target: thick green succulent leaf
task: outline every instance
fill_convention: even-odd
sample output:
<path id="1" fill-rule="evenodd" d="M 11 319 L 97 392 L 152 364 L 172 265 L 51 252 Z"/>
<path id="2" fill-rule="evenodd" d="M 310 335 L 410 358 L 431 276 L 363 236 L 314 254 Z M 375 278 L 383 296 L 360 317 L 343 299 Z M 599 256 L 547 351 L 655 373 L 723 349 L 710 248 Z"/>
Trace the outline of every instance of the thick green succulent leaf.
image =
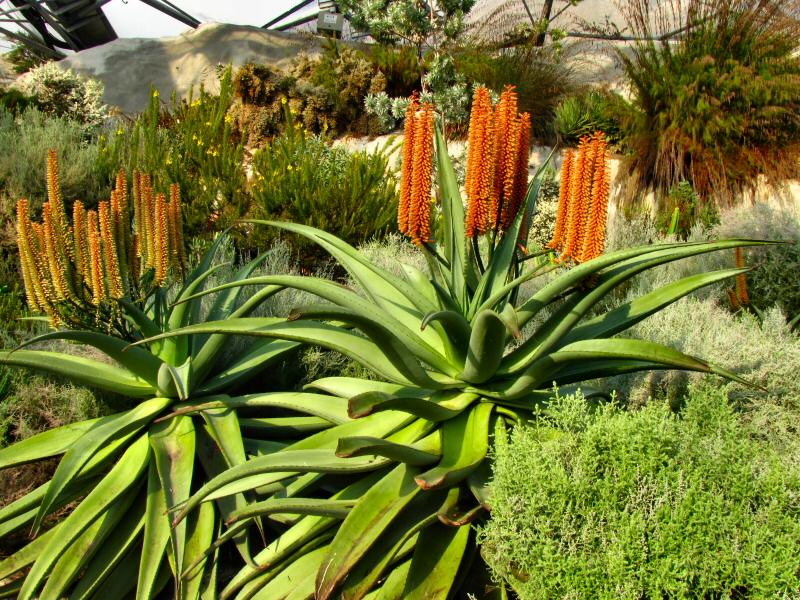
<path id="1" fill-rule="evenodd" d="M 114 360 L 136 377 L 140 378 L 155 388 L 158 384 L 158 373 L 162 362 L 149 352 L 141 348 L 128 348 L 129 342 L 119 338 L 92 331 L 80 331 L 64 330 L 52 332 L 37 336 L 20 344 L 19 349 L 41 342 L 57 339 L 71 341 L 96 348 Z"/>
<path id="2" fill-rule="evenodd" d="M 173 507 L 186 501 L 190 497 L 195 455 L 195 429 L 191 418 L 187 416 L 177 416 L 150 426 L 149 439 L 161 486 L 161 492 L 164 496 L 167 508 Z M 170 529 L 170 537 L 172 552 L 175 559 L 175 568 L 178 596 L 180 596 L 180 581 L 178 577 L 183 570 L 183 557 L 185 552 L 186 534 L 186 522 L 181 522 Z M 243 457 L 243 447 L 241 451 Z"/>
<path id="3" fill-rule="evenodd" d="M 506 344 L 507 326 L 503 319 L 495 312 L 491 310 L 484 310 L 476 316 L 471 334 L 465 366 L 459 378 L 470 383 L 479 384 L 486 382 L 494 375 L 502 359 Z"/>
<path id="4" fill-rule="evenodd" d="M 155 461 L 149 461 L 147 493 L 144 517 L 144 532 L 142 548 L 137 577 L 137 589 L 136 596 L 137 600 L 148 600 L 154 595 L 156 583 L 170 539 L 171 532 L 166 497 L 162 490 L 157 468 Z"/>
<path id="5" fill-rule="evenodd" d="M 51 538 L 36 560 L 26 578 L 19 596 L 20 600 L 28 600 L 35 597 L 48 574 L 58 560 L 75 540 L 101 515 L 107 511 L 124 494 L 132 494 L 139 485 L 140 476 L 146 467 L 149 459 L 149 449 L 146 436 L 140 436 L 128 449 L 108 474 L 74 510 L 63 522 L 59 528 L 58 535 Z"/>
<path id="6" fill-rule="evenodd" d="M 345 579 L 351 570 L 374 544 L 383 532 L 402 510 L 420 491 L 414 480 L 418 472 L 416 468 L 401 463 L 365 493 L 341 525 L 318 572 L 316 588 L 316 597 L 320 600 L 326 600 L 332 597 L 336 589 Z"/>
<path id="7" fill-rule="evenodd" d="M 43 551 L 47 548 L 53 538 L 58 536 L 63 525 L 63 522 L 57 524 L 50 529 L 42 533 L 22 548 L 10 556 L 0 561 L 0 581 L 4 580 L 8 577 L 31 565 L 41 556 Z"/>
<path id="8" fill-rule="evenodd" d="M 315 498 L 270 498 L 263 501 L 250 504 L 246 507 L 236 511 L 229 517 L 227 524 L 231 524 L 258 516 L 272 515 L 277 513 L 299 515 L 308 515 L 344 519 L 356 503 L 356 500 L 327 500 Z"/>
<path id="9" fill-rule="evenodd" d="M 458 415 L 479 398 L 477 394 L 455 390 L 446 390 L 431 393 L 428 397 L 405 397 L 379 392 L 367 392 L 354 396 L 350 399 L 348 411 L 351 417 L 358 418 L 374 413 L 387 410 L 395 410 L 409 413 L 422 418 L 434 421 L 442 421 L 450 419 Z"/>
<path id="10" fill-rule="evenodd" d="M 696 254 L 715 251 L 738 246 L 765 245 L 771 242 L 738 239 L 719 242 L 707 242 L 660 244 L 621 250 L 602 255 L 592 260 L 570 269 L 538 291 L 517 309 L 520 325 L 523 326 L 541 310 L 569 290 L 594 275 L 625 261 L 631 260 L 636 261 L 656 252 L 672 256 L 672 261 L 687 256 L 681 253 L 688 250 Z M 670 251 L 676 251 L 678 254 L 672 255 Z"/>
<path id="11" fill-rule="evenodd" d="M 457 575 L 468 544 L 470 532 L 470 527 L 447 527 L 437 524 L 424 529 L 420 534 L 406 580 L 402 598 L 410 600 L 446 600 L 449 596 Z"/>
<path id="12" fill-rule="evenodd" d="M 312 319 L 338 321 L 357 328 L 364 332 L 370 339 L 379 345 L 384 352 L 403 374 L 409 373 L 425 385 L 426 372 L 418 366 L 420 361 L 451 377 L 457 374 L 458 367 L 422 340 L 419 335 L 399 326 L 394 326 L 389 320 L 365 310 L 360 310 L 327 304 L 304 306 L 291 312 L 289 319 Z M 416 328 L 421 331 L 419 324 Z"/>
<path id="13" fill-rule="evenodd" d="M 648 251 L 642 256 L 627 257 L 599 275 L 597 282 L 592 284 L 586 292 L 575 296 L 572 306 L 566 306 L 559 310 L 540 326 L 534 334 L 503 359 L 498 374 L 517 373 L 554 348 L 589 311 L 598 301 L 615 288 L 639 273 L 651 268 L 677 260 L 718 250 L 761 243 L 742 240 L 729 240 L 721 242 L 686 244 L 676 247 L 666 245 L 655 251 Z M 599 257 L 574 269 L 575 271 L 596 262 L 603 263 L 603 257 Z M 557 280 L 570 277 L 568 273 Z M 524 323 L 524 317 L 520 316 L 520 323 Z"/>
<path id="14" fill-rule="evenodd" d="M 255 556 L 254 561 L 258 566 L 246 566 L 237 573 L 228 585 L 222 592 L 221 597 L 226 598 L 231 596 L 261 572 L 273 567 L 278 564 L 300 548 L 322 535 L 340 521 L 331 517 L 304 517 L 273 541 L 264 549 Z M 385 475 L 385 470 L 368 474 L 332 496 L 330 500 L 357 500 Z"/>
<path id="15" fill-rule="evenodd" d="M 185 406 L 176 406 L 175 414 L 186 414 L 214 409 L 267 408 L 277 408 L 320 417 L 332 423 L 338 424 L 350 421 L 347 410 L 348 402 L 345 398 L 327 395 L 302 392 L 268 392 L 270 393 L 253 394 L 231 397 L 223 396 L 201 403 L 190 403 Z"/>
<path id="16" fill-rule="evenodd" d="M 439 521 L 443 524 L 450 527 L 462 527 L 470 524 L 477 518 L 485 513 L 484 507 L 480 503 L 476 502 L 471 493 L 459 486 L 455 486 L 448 490 L 447 497 L 445 501 L 439 509 L 437 515 Z"/>
<path id="17" fill-rule="evenodd" d="M 586 372 L 591 372 L 595 361 L 629 361 L 636 361 L 645 365 L 657 365 L 665 369 L 677 369 L 713 373 L 747 385 L 747 382 L 732 372 L 719 368 L 674 349 L 653 342 L 631 339 L 611 338 L 613 339 L 586 340 L 574 342 L 536 361 L 516 380 L 506 393 L 511 397 L 524 393 L 528 389 L 536 389 L 557 380 L 559 370 L 573 367 L 573 376 L 582 369 Z M 618 374 L 611 369 L 607 376 Z"/>
<path id="18" fill-rule="evenodd" d="M 440 436 L 436 431 L 434 434 L 414 445 L 403 444 L 384 439 L 364 436 L 341 438 L 336 451 L 336 455 L 343 458 L 348 458 L 356 456 L 381 456 L 397 462 L 408 464 L 412 466 L 426 466 L 437 463 L 441 459 Z"/>
<path id="19" fill-rule="evenodd" d="M 143 311 L 134 303 L 124 298 L 115 299 L 122 307 L 125 318 L 131 322 L 142 336 L 149 337 L 157 335 L 161 332 L 161 328 Z M 159 353 L 157 348 L 154 348 L 152 353 L 157 356 Z"/>
<path id="20" fill-rule="evenodd" d="M 272 340 L 268 339 L 257 341 L 232 363 L 203 383 L 197 386 L 196 395 L 206 395 L 231 390 L 245 383 L 264 371 L 276 362 L 284 359 L 302 345 L 300 343 L 281 340 Z M 195 385 L 201 381 L 199 377 L 194 379 Z M 213 343 L 215 336 L 211 336 L 211 340 L 206 344 Z M 219 336 L 223 339 L 227 336 Z"/>
<path id="21" fill-rule="evenodd" d="M 624 331 L 681 298 L 701 288 L 735 276 L 746 271 L 748 269 L 729 269 L 689 276 L 661 287 L 645 295 L 635 299 L 584 323 L 576 327 L 560 342 L 559 347 L 580 340 L 610 337 Z"/>
<path id="22" fill-rule="evenodd" d="M 441 127 L 437 124 L 435 130 L 436 154 L 439 189 L 441 197 L 443 225 L 439 230 L 441 246 L 443 249 L 445 258 L 450 266 L 450 278 L 449 285 L 454 294 L 457 304 L 462 307 L 466 306 L 467 300 L 467 270 L 472 268 L 467 259 L 464 224 L 465 218 L 464 208 L 455 171 L 447 151 L 446 142 Z"/>
<path id="23" fill-rule="evenodd" d="M 183 565 L 192 564 L 204 555 L 205 550 L 211 546 L 217 528 L 216 523 L 214 506 L 209 503 L 200 506 L 193 519 L 190 519 L 185 546 Z M 183 574 L 180 598 L 187 600 L 196 600 L 200 597 L 205 569 L 205 562 L 200 562 L 197 567 Z"/>
<path id="24" fill-rule="evenodd" d="M 437 308 L 426 296 L 404 280 L 379 267 L 370 261 L 360 252 L 342 240 L 331 234 L 306 225 L 286 222 L 253 220 L 248 222 L 276 227 L 302 235 L 320 245 L 338 261 L 364 290 L 367 296 L 397 319 L 413 325 L 413 321 L 405 319 L 418 319 Z"/>
<path id="25" fill-rule="evenodd" d="M 152 385 L 121 368 L 95 360 L 56 352 L 19 350 L 20 351 L 0 351 L 0 365 L 21 367 L 63 377 L 73 382 L 133 398 L 150 397 L 156 393 L 156 388 Z"/>
<path id="26" fill-rule="evenodd" d="M 411 558 L 393 569 L 380 587 L 374 591 L 365 596 L 365 600 L 402 600 L 405 587 L 409 574 L 411 566 Z"/>
<path id="27" fill-rule="evenodd" d="M 391 396 L 406 398 L 418 398 L 430 396 L 432 390 L 414 386 L 410 386 L 352 377 L 326 377 L 314 381 L 306 385 L 305 389 L 316 389 L 337 396 L 349 399 L 355 396 L 372 392 L 382 393 Z"/>
<path id="28" fill-rule="evenodd" d="M 318 569 L 329 550 L 329 546 L 321 546 L 299 557 L 284 568 L 265 586 L 252 596 L 253 600 L 306 600 L 314 597 L 314 574 Z"/>
<path id="29" fill-rule="evenodd" d="M 62 454 L 88 431 L 101 425 L 114 420 L 115 416 L 108 416 L 69 424 L 54 428 L 0 449 L 0 469 L 9 467 Z"/>
<path id="30" fill-rule="evenodd" d="M 466 349 L 468 348 L 471 331 L 470 323 L 458 312 L 450 310 L 441 310 L 427 314 L 420 325 L 424 330 L 428 325 L 439 326 L 444 338 L 448 341 L 449 355 L 451 361 L 456 365 L 463 365 L 466 359 Z"/>
<path id="31" fill-rule="evenodd" d="M 253 435 L 263 438 L 294 438 L 307 436 L 332 427 L 333 423 L 322 418 L 313 416 L 295 416 L 288 417 L 242 418 L 240 424 L 242 431 L 249 435 Z"/>
<path id="32" fill-rule="evenodd" d="M 80 437 L 76 442 L 71 445 L 60 462 L 52 478 L 42 502 L 34 524 L 34 530 L 38 530 L 45 516 L 49 514 L 51 508 L 59 499 L 64 490 L 92 457 L 109 443 L 140 430 L 156 417 L 170 403 L 169 399 L 155 398 L 144 402 L 130 410 L 115 416 L 109 420 L 98 423 Z"/>
<path id="33" fill-rule="evenodd" d="M 480 402 L 473 408 L 444 423 L 442 427 L 442 459 L 438 465 L 416 477 L 416 482 L 422 489 L 429 490 L 452 485 L 464 479 L 481 464 L 488 451 L 489 443 L 489 429 L 493 407 L 491 403 Z"/>
<path id="34" fill-rule="evenodd" d="M 411 383 L 392 362 L 377 344 L 363 337 L 339 327 L 322 323 L 301 321 L 287 322 L 283 319 L 275 318 L 242 318 L 229 320 L 196 324 L 162 334 L 149 340 L 180 336 L 211 333 L 276 338 L 318 345 L 337 351 L 355 360 L 382 377 L 396 383 L 407 384 Z"/>
<path id="35" fill-rule="evenodd" d="M 130 494 L 121 496 L 118 501 L 110 505 L 107 510 L 99 515 L 69 546 L 54 565 L 40 594 L 41 598 L 63 598 L 67 589 L 76 579 L 80 574 L 83 581 L 85 575 L 81 573 L 83 568 L 96 552 L 101 545 L 112 535 L 116 538 L 117 534 L 126 529 L 126 525 L 118 525 L 137 496 Z"/>
<path id="36" fill-rule="evenodd" d="M 91 559 L 76 585 L 69 596 L 71 600 L 84 600 L 92 597 L 106 579 L 130 550 L 141 533 L 144 523 L 144 513 L 145 505 L 144 496 L 140 494 L 136 501 L 123 518 L 115 529 L 113 537 L 107 538 Z"/>

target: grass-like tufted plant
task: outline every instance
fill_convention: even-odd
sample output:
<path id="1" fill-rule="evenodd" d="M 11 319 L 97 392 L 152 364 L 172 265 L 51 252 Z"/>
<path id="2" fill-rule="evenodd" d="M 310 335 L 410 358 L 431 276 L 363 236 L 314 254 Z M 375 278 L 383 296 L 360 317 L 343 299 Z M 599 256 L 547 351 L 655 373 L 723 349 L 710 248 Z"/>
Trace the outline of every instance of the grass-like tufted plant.
<path id="1" fill-rule="evenodd" d="M 224 293 L 243 285 L 292 287 L 318 296 L 322 303 L 298 307 L 289 319 L 243 318 L 211 321 L 172 331 L 153 339 L 176 339 L 190 335 L 246 335 L 314 344 L 345 354 L 371 371 L 372 378 L 328 377 L 308 384 L 332 410 L 345 406 L 349 420 L 237 465 L 210 480 L 174 510 L 173 527 L 185 522 L 214 499 L 253 489 L 267 490 L 260 501 L 233 515 L 223 538 L 250 528 L 258 517 L 279 517 L 284 526 L 221 591 L 221 598 L 370 598 L 374 599 L 447 598 L 460 589 L 484 596 L 487 584 L 471 523 L 488 517 L 492 502 L 489 487 L 491 451 L 515 427 L 535 417 L 536 409 L 545 409 L 553 388 L 600 377 L 651 369 L 687 369 L 738 379 L 737 375 L 662 345 L 614 336 L 696 289 L 742 272 L 737 268 L 689 276 L 599 315 L 590 315 L 607 294 L 644 270 L 696 255 L 760 242 L 737 240 L 692 244 L 663 244 L 617 251 L 565 269 L 529 298 L 519 298 L 521 283 L 563 266 L 525 253 L 518 240 L 533 215 L 542 172 L 528 186 L 524 115 L 517 115 L 510 92 L 494 110 L 483 95 L 470 135 L 476 154 L 468 162 L 466 213 L 442 134 L 429 108 L 412 102 L 407 119 L 405 170 L 400 203 L 400 229 L 412 238 L 429 261 L 427 273 L 404 264 L 405 277 L 391 275 L 334 235 L 304 225 L 262 222 L 307 237 L 329 252 L 348 272 L 358 289 L 313 277 L 273 276 L 246 279 L 206 291 Z M 440 215 L 429 215 L 434 136 Z M 287 519 L 302 510 L 317 513 Z M 472 240 L 485 235 L 486 243 L 467 243 Z M 480 217 L 493 208 L 497 216 Z M 500 130 L 497 138 L 484 132 Z"/>

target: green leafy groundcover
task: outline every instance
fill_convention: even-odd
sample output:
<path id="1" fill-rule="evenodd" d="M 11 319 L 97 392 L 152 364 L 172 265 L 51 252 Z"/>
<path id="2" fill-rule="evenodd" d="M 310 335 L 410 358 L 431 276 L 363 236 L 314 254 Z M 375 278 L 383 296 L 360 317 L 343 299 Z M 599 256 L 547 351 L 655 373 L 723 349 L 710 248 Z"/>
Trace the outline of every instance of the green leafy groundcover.
<path id="1" fill-rule="evenodd" d="M 783 448 L 764 438 L 729 407 L 725 393 L 707 385 L 691 390 L 684 410 L 677 417 L 664 404 L 654 403 L 637 412 L 625 412 L 610 404 L 593 414 L 580 396 L 566 396 L 554 405 L 550 418 L 517 430 L 508 445 L 497 448 L 492 519 L 482 531 L 482 552 L 497 573 L 509 581 L 522 600 L 537 598 L 790 598 L 800 593 L 800 463 Z"/>

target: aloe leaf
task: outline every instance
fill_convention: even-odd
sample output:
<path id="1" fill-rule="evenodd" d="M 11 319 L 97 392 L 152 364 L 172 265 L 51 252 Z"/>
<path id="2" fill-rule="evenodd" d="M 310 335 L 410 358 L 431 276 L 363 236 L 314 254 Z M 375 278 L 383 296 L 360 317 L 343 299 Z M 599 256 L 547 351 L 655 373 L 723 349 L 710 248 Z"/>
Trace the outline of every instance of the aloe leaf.
<path id="1" fill-rule="evenodd" d="M 70 600 L 84 600 L 92 596 L 133 546 L 142 531 L 144 524 L 145 497 L 140 494 L 133 505 L 122 519 L 119 526 L 114 530 L 114 535 L 112 539 L 107 539 L 90 561 L 70 595 Z"/>
<path id="2" fill-rule="evenodd" d="M 336 455 L 343 458 L 348 458 L 356 456 L 380 456 L 413 466 L 426 466 L 434 464 L 440 460 L 439 435 L 437 431 L 428 443 L 412 446 L 378 438 L 363 436 L 341 438 L 336 451 Z"/>
<path id="3" fill-rule="evenodd" d="M 115 419 L 116 415 L 98 418 L 69 424 L 54 428 L 0 449 L 0 469 L 9 467 L 62 454 L 88 431 Z"/>
<path id="4" fill-rule="evenodd" d="M 150 428 L 149 439 L 161 486 L 161 492 L 164 496 L 167 508 L 183 503 L 190 497 L 195 453 L 195 431 L 191 418 L 186 416 L 178 416 L 155 424 Z M 175 558 L 175 568 L 178 596 L 180 596 L 180 580 L 178 576 L 182 573 L 186 538 L 186 523 L 182 522 L 171 528 L 170 535 L 172 551 Z"/>
<path id="5" fill-rule="evenodd" d="M 689 276 L 659 288 L 643 296 L 639 297 L 576 327 L 559 343 L 561 347 L 570 343 L 584 339 L 595 339 L 613 336 L 629 328 L 681 298 L 701 288 L 735 276 L 746 271 L 748 269 L 729 269 Z"/>
<path id="6" fill-rule="evenodd" d="M 398 368 L 405 373 L 413 373 L 417 379 L 425 381 L 425 373 L 418 365 L 419 360 L 441 372 L 452 377 L 458 372 L 458 367 L 452 363 L 443 355 L 423 341 L 417 333 L 413 333 L 401 326 L 393 326 L 391 320 L 383 318 L 371 311 L 323 304 L 302 307 L 294 310 L 290 316 L 290 321 L 297 318 L 304 319 L 336 320 L 351 325 L 363 331 L 371 340 L 375 341 Z M 421 331 L 419 323 L 416 330 Z M 398 347 L 404 351 L 398 352 Z"/>
<path id="7" fill-rule="evenodd" d="M 148 471 L 148 479 L 147 494 L 144 518 L 144 532 L 142 549 L 137 578 L 137 600 L 147 600 L 154 595 L 154 588 L 170 538 L 170 525 L 167 512 L 168 508 L 165 495 L 161 489 L 161 484 L 155 462 L 151 460 Z"/>
<path id="8" fill-rule="evenodd" d="M 326 600 L 330 598 L 355 565 L 374 544 L 381 534 L 400 512 L 420 491 L 414 480 L 418 470 L 407 465 L 400 464 L 363 495 L 358 503 L 341 525 L 319 570 L 317 578 L 316 593 L 317 600 Z"/>
<path id="9" fill-rule="evenodd" d="M 371 392 L 377 392 L 392 396 L 408 398 L 425 397 L 431 394 L 431 390 L 422 388 L 359 378 L 349 377 L 326 377 L 314 381 L 306 385 L 305 389 L 316 389 L 337 396 L 349 399 L 355 396 Z"/>
<path id="10" fill-rule="evenodd" d="M 277 513 L 299 515 L 306 515 L 344 519 L 355 504 L 355 500 L 326 500 L 314 498 L 271 498 L 260 502 L 253 503 L 242 509 L 235 511 L 229 518 L 227 523 L 232 524 L 245 519 L 250 519 L 257 516 L 270 515 Z"/>
<path id="11" fill-rule="evenodd" d="M 71 445 L 60 462 L 52 478 L 34 523 L 34 530 L 38 530 L 44 518 L 50 511 L 52 505 L 56 503 L 64 490 L 89 460 L 107 444 L 118 438 L 141 429 L 170 403 L 169 399 L 155 398 L 144 402 L 130 410 L 115 416 L 110 420 L 98 423 Z"/>
<path id="12" fill-rule="evenodd" d="M 477 400 L 479 395 L 467 392 L 445 390 L 433 393 L 425 398 L 397 396 L 380 392 L 366 392 L 352 397 L 349 402 L 349 414 L 354 418 L 359 418 L 374 413 L 387 410 L 395 410 L 409 413 L 419 417 L 434 421 L 443 421 L 455 417 Z"/>
<path id="13" fill-rule="evenodd" d="M 225 391 L 229 391 L 247 382 L 260 373 L 262 373 L 276 362 L 284 359 L 291 353 L 300 347 L 300 343 L 281 340 L 259 340 L 239 356 L 235 362 L 227 366 L 205 382 L 195 387 L 196 395 L 205 395 Z M 194 379 L 195 383 L 202 381 L 197 372 L 193 371 L 192 375 L 198 377 Z"/>
<path id="14" fill-rule="evenodd" d="M 0 581 L 4 580 L 9 576 L 14 574 L 34 563 L 37 559 L 48 546 L 53 538 L 60 532 L 63 522 L 60 522 L 50 529 L 42 533 L 22 548 L 10 556 L 0 561 Z"/>
<path id="15" fill-rule="evenodd" d="M 488 452 L 489 426 L 493 405 L 489 403 L 478 403 L 475 407 L 444 423 L 442 427 L 442 459 L 437 466 L 417 476 L 416 482 L 422 489 L 429 490 L 451 485 L 464 479 L 479 466 Z"/>
<path id="16" fill-rule="evenodd" d="M 464 493 L 461 487 L 456 486 L 449 489 L 446 500 L 439 509 L 437 516 L 439 521 L 443 524 L 449 527 L 462 527 L 468 525 L 477 518 L 485 513 L 483 506 L 475 501 L 469 493 Z M 465 500 L 469 503 L 466 507 L 461 504 Z"/>
<path id="17" fill-rule="evenodd" d="M 246 434 L 264 438 L 294 438 L 307 436 L 330 428 L 333 424 L 325 419 L 313 416 L 297 416 L 289 417 L 242 418 L 240 422 L 241 428 Z"/>
<path id="18" fill-rule="evenodd" d="M 40 598 L 61 598 L 65 596 L 65 591 L 80 573 L 82 582 L 86 576 L 80 572 L 102 544 L 113 534 L 115 538 L 126 529 L 131 529 L 126 525 L 119 526 L 120 521 L 137 496 L 132 494 L 122 495 L 118 501 L 110 505 L 108 509 L 96 518 L 69 546 L 54 565 L 40 594 Z M 119 539 L 114 539 L 114 544 L 119 543 Z"/>
<path id="19" fill-rule="evenodd" d="M 273 541 L 264 549 L 255 556 L 254 561 L 259 567 L 246 566 L 236 574 L 221 594 L 221 598 L 228 598 L 259 573 L 274 566 L 313 539 L 321 535 L 340 521 L 330 517 L 304 517 Z M 363 477 L 331 497 L 331 500 L 351 500 L 359 498 L 384 476 L 386 472 L 374 472 Z"/>
<path id="20" fill-rule="evenodd" d="M 409 559 L 392 570 L 384 582 L 381 587 L 365 596 L 365 600 L 402 600 L 405 587 L 410 571 L 412 561 Z"/>
<path id="21" fill-rule="evenodd" d="M 458 378 L 474 384 L 480 384 L 490 379 L 495 373 L 502 359 L 505 346 L 507 329 L 506 324 L 497 313 L 491 310 L 485 310 L 478 314 L 472 329 L 465 366 Z"/>
<path id="22" fill-rule="evenodd" d="M 334 396 L 302 392 L 270 392 L 259 394 L 253 394 L 231 397 L 223 396 L 203 403 L 191 403 L 185 406 L 176 406 L 175 414 L 185 414 L 205 411 L 211 409 L 270 408 L 278 408 L 320 417 L 332 423 L 338 424 L 350 421 L 347 411 L 348 401 L 344 398 Z"/>
<path id="23" fill-rule="evenodd" d="M 0 365 L 21 367 L 63 377 L 73 382 L 133 398 L 142 398 L 154 395 L 156 391 L 154 386 L 118 367 L 87 358 L 69 355 L 57 352 L 20 350 L 18 351 L 0 351 Z"/>
<path id="24" fill-rule="evenodd" d="M 342 586 L 341 593 L 342 600 L 356 600 L 364 597 L 376 584 L 390 566 L 402 560 L 411 553 L 416 545 L 418 534 L 421 530 L 437 522 L 436 510 L 443 500 L 444 493 L 428 493 L 418 495 L 387 528 L 376 543 L 383 550 L 379 552 L 371 552 L 364 556 L 352 570 Z"/>
<path id="25" fill-rule="evenodd" d="M 423 530 L 420 534 L 411 563 L 402 597 L 409 600 L 428 600 L 436 598 L 447 598 L 456 579 L 469 539 L 470 532 L 469 527 L 447 527 L 440 525 L 433 525 Z"/>
<path id="26" fill-rule="evenodd" d="M 423 329 L 432 324 L 436 327 L 440 328 L 444 337 L 448 342 L 450 360 L 457 365 L 463 365 L 466 358 L 466 350 L 468 346 L 471 333 L 471 328 L 469 323 L 460 313 L 450 310 L 442 310 L 427 314 L 423 320 L 421 326 Z"/>
<path id="27" fill-rule="evenodd" d="M 58 339 L 76 342 L 96 348 L 117 362 L 135 376 L 145 381 L 155 388 L 158 384 L 158 372 L 162 363 L 148 351 L 138 347 L 128 349 L 129 342 L 116 337 L 90 331 L 80 331 L 64 330 L 52 332 L 37 336 L 20 344 L 19 349 L 34 344 L 45 341 Z"/>
<path id="28" fill-rule="evenodd" d="M 212 504 L 203 504 L 196 513 L 196 517 L 190 521 L 186 540 L 183 564 L 193 564 L 212 543 L 216 528 L 215 510 Z M 184 581 L 181 587 L 181 600 L 195 600 L 199 598 L 203 580 L 205 563 L 201 562 L 198 567 L 180 576 Z"/>
<path id="29" fill-rule="evenodd" d="M 210 333 L 218 333 L 230 335 L 246 335 L 285 339 L 322 346 L 339 352 L 355 360 L 384 378 L 396 383 L 408 384 L 410 382 L 395 366 L 378 345 L 356 334 L 335 326 L 320 323 L 299 321 L 289 322 L 276 318 L 242 318 L 231 320 L 196 324 L 162 334 L 146 341 L 170 337 Z"/>
<path id="30" fill-rule="evenodd" d="M 146 436 L 140 436 L 129 448 L 108 474 L 74 510 L 64 521 L 59 528 L 59 535 L 51 538 L 33 565 L 25 580 L 19 596 L 20 600 L 29 600 L 36 595 L 44 579 L 61 556 L 81 533 L 124 494 L 131 493 L 131 489 L 138 484 L 139 477 L 147 465 L 150 454 Z"/>
<path id="31" fill-rule="evenodd" d="M 664 249 L 627 259 L 616 264 L 613 269 L 601 274 L 596 285 L 584 294 L 577 297 L 572 307 L 558 312 L 547 320 L 530 338 L 504 358 L 498 371 L 499 374 L 517 373 L 554 348 L 598 301 L 616 287 L 637 274 L 653 267 L 684 258 L 722 249 L 757 243 L 738 240 L 696 244 L 685 244 L 676 248 L 669 245 Z M 602 262 L 603 256 L 584 264 L 598 263 Z M 524 318 L 520 315 L 520 323 L 524 322 Z"/>
<path id="32" fill-rule="evenodd" d="M 275 577 L 265 586 L 251 597 L 255 600 L 303 600 L 314 597 L 314 574 L 322 563 L 329 549 L 327 545 L 312 550 L 298 558 L 277 573 Z"/>

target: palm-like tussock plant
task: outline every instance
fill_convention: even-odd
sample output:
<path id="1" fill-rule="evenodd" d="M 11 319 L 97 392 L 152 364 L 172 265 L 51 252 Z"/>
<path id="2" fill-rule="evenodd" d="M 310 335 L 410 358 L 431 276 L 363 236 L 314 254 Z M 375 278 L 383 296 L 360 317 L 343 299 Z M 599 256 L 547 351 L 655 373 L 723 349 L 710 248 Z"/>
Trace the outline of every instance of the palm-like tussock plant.
<path id="1" fill-rule="evenodd" d="M 170 277 L 184 275 L 185 263 L 180 193 L 177 185 L 171 185 L 169 202 L 164 194 L 155 194 L 149 176 L 134 172 L 132 208 L 129 204 L 128 185 L 124 171 L 119 172 L 109 201 L 100 201 L 97 210 L 87 210 L 81 201 L 73 202 L 72 223 L 68 220 L 60 188 L 56 155 L 49 151 L 46 174 L 48 198 L 43 207 L 41 224 L 30 219 L 29 200 L 20 199 L 17 206 L 17 232 L 21 266 L 28 303 L 33 310 L 47 314 L 53 327 L 64 325 L 75 328 L 105 327 L 125 335 L 127 328 L 116 303 L 126 297 L 141 305 L 156 289 L 165 285 Z"/>
<path id="2" fill-rule="evenodd" d="M 341 352 L 370 370 L 372 378 L 328 377 L 311 383 L 324 429 L 310 435 L 296 434 L 285 447 L 270 449 L 214 478 L 173 511 L 175 527 L 215 499 L 246 490 L 260 491 L 259 501 L 234 515 L 222 538 L 252 529 L 260 517 L 275 525 L 265 548 L 226 585 L 221 598 L 443 599 L 472 592 L 484 597 L 487 582 L 471 524 L 486 519 L 492 506 L 489 484 L 493 448 L 504 443 L 510 430 L 535 418 L 538 410 L 546 410 L 553 385 L 566 386 L 590 379 L 641 370 L 683 369 L 737 376 L 663 345 L 614 336 L 696 289 L 741 273 L 733 269 L 687 277 L 594 317 L 589 316 L 610 292 L 645 270 L 690 256 L 759 242 L 735 240 L 690 244 L 662 244 L 602 254 L 565 271 L 530 297 L 518 300 L 520 285 L 553 267 L 530 260 L 518 240 L 530 223 L 542 177 L 541 170 L 529 184 L 521 165 L 527 166 L 526 117 L 516 112 L 512 89 L 492 109 L 485 90 L 477 90 L 471 128 L 466 212 L 433 108 L 411 104 L 398 223 L 428 260 L 428 272 L 403 264 L 404 276 L 394 276 L 334 235 L 307 226 L 275 222 L 264 223 L 306 236 L 333 254 L 360 287 L 358 291 L 315 277 L 268 276 L 247 279 L 206 291 L 218 293 L 245 285 L 291 287 L 315 294 L 324 302 L 296 308 L 289 321 L 271 318 L 217 320 L 173 331 L 151 341 L 189 335 L 238 334 L 310 343 Z M 592 195 L 579 194 L 584 229 L 572 242 L 572 256 L 595 253 L 601 245 L 585 240 L 598 234 L 602 210 L 582 203 Z M 585 150 L 580 190 L 604 179 L 585 166 L 590 150 Z M 438 217 L 432 218 L 431 183 L 432 160 L 436 160 Z M 588 142 L 596 158 L 602 144 L 599 136 Z M 533 324 L 531 337 L 522 340 L 521 330 Z M 471 242 L 483 232 L 487 248 Z"/>

